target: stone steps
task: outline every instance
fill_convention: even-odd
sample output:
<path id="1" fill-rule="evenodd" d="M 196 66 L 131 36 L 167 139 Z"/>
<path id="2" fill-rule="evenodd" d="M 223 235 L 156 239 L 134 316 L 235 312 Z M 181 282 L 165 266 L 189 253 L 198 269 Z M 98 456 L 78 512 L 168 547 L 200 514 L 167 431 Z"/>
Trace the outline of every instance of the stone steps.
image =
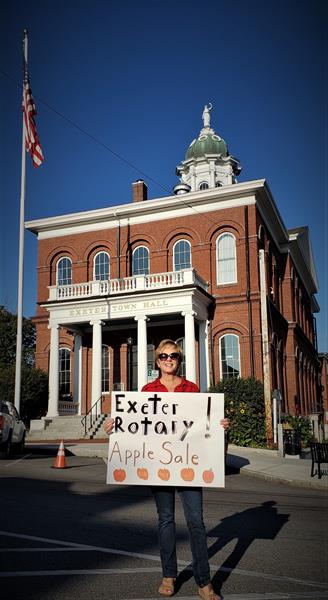
<path id="1" fill-rule="evenodd" d="M 102 425 L 108 414 L 101 414 L 91 428 L 85 433 L 85 429 L 81 422 L 83 416 L 79 415 L 48 418 L 44 418 L 40 420 L 31 422 L 31 428 L 27 435 L 27 441 L 42 440 L 69 439 L 100 439 L 105 437 L 106 435 L 102 428 Z"/>

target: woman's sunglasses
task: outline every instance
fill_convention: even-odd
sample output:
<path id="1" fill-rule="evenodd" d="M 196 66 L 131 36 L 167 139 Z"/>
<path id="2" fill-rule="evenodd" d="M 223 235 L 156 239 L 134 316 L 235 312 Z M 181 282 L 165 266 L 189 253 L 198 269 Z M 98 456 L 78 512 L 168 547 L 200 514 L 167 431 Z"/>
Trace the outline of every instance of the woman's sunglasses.
<path id="1" fill-rule="evenodd" d="M 162 361 L 166 361 L 169 358 L 173 360 L 179 360 L 180 356 L 179 353 L 175 352 L 174 352 L 170 354 L 164 353 L 159 354 L 158 358 Z"/>

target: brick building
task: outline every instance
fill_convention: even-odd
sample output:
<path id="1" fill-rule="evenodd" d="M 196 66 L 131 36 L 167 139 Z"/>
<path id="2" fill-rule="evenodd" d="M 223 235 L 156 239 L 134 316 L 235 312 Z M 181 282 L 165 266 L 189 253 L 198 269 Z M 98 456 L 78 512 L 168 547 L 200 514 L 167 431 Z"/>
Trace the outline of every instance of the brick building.
<path id="1" fill-rule="evenodd" d="M 286 229 L 267 183 L 263 180 L 237 183 L 241 165 L 229 152 L 226 142 L 210 127 L 210 105 L 203 110 L 203 128 L 187 150 L 185 158 L 176 169 L 180 179 L 171 196 L 147 200 L 147 185 L 141 179 L 132 184 L 132 203 L 27 222 L 26 227 L 38 236 L 38 283 L 36 323 L 37 333 L 36 364 L 49 372 L 49 394 L 48 417 L 65 414 L 86 414 L 99 399 L 103 398 L 103 411 L 108 411 L 112 389 L 140 389 L 154 369 L 154 349 L 162 338 L 174 338 L 183 346 L 185 355 L 182 371 L 188 379 L 198 382 L 202 391 L 221 378 L 253 376 L 263 381 L 266 397 L 270 399 L 274 388 L 281 391 L 283 412 L 316 415 L 319 410 L 318 363 L 314 312 L 319 310 L 316 300 L 317 282 L 308 228 Z"/>

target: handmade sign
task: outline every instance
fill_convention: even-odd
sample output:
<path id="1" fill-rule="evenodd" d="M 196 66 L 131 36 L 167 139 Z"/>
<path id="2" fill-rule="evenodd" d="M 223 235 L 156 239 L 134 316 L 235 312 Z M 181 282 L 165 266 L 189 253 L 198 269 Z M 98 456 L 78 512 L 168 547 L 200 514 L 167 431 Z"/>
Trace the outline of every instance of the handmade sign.
<path id="1" fill-rule="evenodd" d="M 188 393 L 114 392 L 112 396 L 112 410 L 111 415 L 115 420 L 114 432 L 110 435 L 108 460 L 107 483 L 134 485 L 164 485 L 183 486 L 224 487 L 224 430 L 219 421 L 224 418 L 224 395 L 215 393 Z"/>

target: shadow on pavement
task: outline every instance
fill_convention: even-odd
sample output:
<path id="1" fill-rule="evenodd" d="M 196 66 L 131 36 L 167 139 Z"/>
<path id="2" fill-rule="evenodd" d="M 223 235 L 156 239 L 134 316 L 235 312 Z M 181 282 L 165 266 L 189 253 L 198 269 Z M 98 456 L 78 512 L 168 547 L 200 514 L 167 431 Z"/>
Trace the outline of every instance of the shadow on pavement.
<path id="1" fill-rule="evenodd" d="M 275 506 L 277 502 L 271 501 L 266 501 L 260 505 L 224 518 L 217 526 L 208 532 L 208 537 L 217 539 L 208 549 L 208 555 L 209 559 L 213 558 L 219 551 L 232 541 L 236 540 L 235 548 L 221 566 L 212 579 L 214 589 L 219 592 L 223 584 L 229 577 L 232 571 L 236 568 L 243 557 L 255 539 L 268 539 L 273 540 L 278 534 L 282 528 L 289 520 L 289 514 L 279 514 Z M 177 581 L 177 590 L 192 577 L 192 571 L 190 571 L 190 565 L 179 574 Z"/>
<path id="2" fill-rule="evenodd" d="M 95 482 L 80 475 L 81 471 L 73 466 L 70 471 L 52 469 L 49 464 L 49 477 L 43 479 L 34 477 L 22 470 L 21 476 L 2 477 L 0 484 L 2 509 L 0 513 L 0 529 L 5 532 L 40 537 L 41 542 L 33 542 L 39 546 L 48 538 L 68 543 L 93 545 L 108 552 L 90 550 L 89 554 L 70 554 L 69 563 L 65 563 L 65 554 L 57 553 L 59 565 L 64 564 L 64 568 L 106 568 L 120 566 L 121 556 L 115 553 L 115 548 L 123 551 L 159 555 L 157 535 L 157 522 L 155 504 L 151 496 L 150 488 L 141 486 L 107 486 L 101 478 L 105 467 L 100 458 L 97 462 L 92 459 L 83 461 L 92 471 Z M 208 538 L 217 538 L 208 549 L 209 558 L 213 557 L 232 540 L 236 540 L 235 548 L 214 576 L 213 583 L 217 591 L 236 567 L 255 539 L 274 539 L 289 518 L 289 514 L 278 514 L 274 502 L 264 502 L 260 505 L 221 519 L 216 527 L 208 532 Z M 59 593 L 67 578 L 46 577 L 19 579 L 11 577 L 2 580 L 2 592 L 8 591 L 13 598 L 20 597 L 19 587 L 24 580 L 24 600 L 43 600 L 48 597 L 48 593 L 55 588 Z M 1 571 L 32 570 L 36 568 L 31 553 L 15 554 L 15 563 L 4 552 L 0 562 Z M 14 545 L 28 547 L 33 541 L 1 535 L 0 542 L 2 546 Z M 178 589 L 194 575 L 188 566 L 179 574 L 177 582 Z M 39 556 L 38 570 L 49 569 L 47 554 Z M 178 542 L 186 542 L 188 538 L 187 528 L 185 524 L 182 533 L 179 527 Z M 138 521 L 138 511 L 146 511 L 150 518 L 147 523 L 142 519 Z M 121 513 L 122 509 L 127 510 L 130 517 L 127 521 Z M 239 471 L 228 466 L 227 474 L 234 474 Z M 42 476 L 45 456 L 39 456 L 42 460 Z M 37 456 L 31 455 L 33 465 Z M 15 510 L 10 510 L 14 502 Z M 50 568 L 57 568 L 55 563 Z"/>

